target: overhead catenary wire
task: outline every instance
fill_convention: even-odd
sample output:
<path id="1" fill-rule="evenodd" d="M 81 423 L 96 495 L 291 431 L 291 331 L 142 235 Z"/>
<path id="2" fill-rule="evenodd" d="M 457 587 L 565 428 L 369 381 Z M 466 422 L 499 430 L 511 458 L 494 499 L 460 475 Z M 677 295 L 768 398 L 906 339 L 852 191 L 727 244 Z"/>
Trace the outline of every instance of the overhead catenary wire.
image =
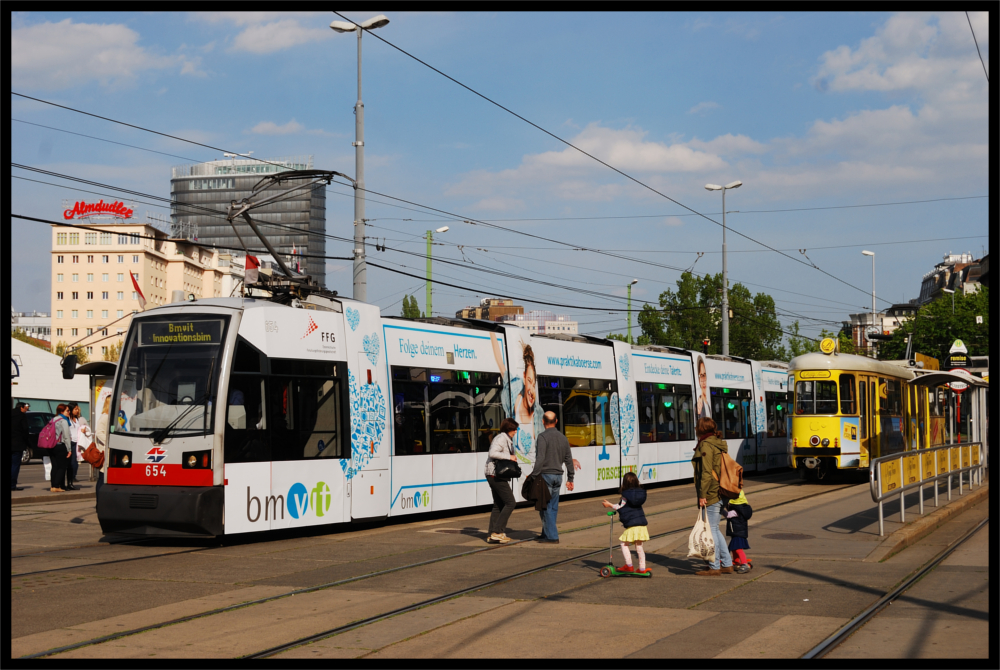
<path id="1" fill-rule="evenodd" d="M 968 11 L 965 12 L 967 19 L 974 41 L 987 81 L 989 82 L 988 76 L 988 72 L 986 68 L 976 36 L 969 15 Z"/>
<path id="2" fill-rule="evenodd" d="M 558 136 L 499 103 L 484 95 L 390 42 L 378 34 L 366 29 L 338 12 L 333 13 L 356 26 L 357 30 L 364 30 L 382 42 L 418 62 L 477 96 L 521 120 L 547 135 L 597 162 L 638 185 L 666 199 L 696 215 L 722 228 L 723 224 L 667 195 Z M 764 247 L 795 262 L 810 266 L 825 275 L 860 292 L 867 294 L 866 290 L 836 276 L 813 264 L 807 264 L 795 257 L 780 251 L 731 227 L 727 228 L 733 233 Z"/>

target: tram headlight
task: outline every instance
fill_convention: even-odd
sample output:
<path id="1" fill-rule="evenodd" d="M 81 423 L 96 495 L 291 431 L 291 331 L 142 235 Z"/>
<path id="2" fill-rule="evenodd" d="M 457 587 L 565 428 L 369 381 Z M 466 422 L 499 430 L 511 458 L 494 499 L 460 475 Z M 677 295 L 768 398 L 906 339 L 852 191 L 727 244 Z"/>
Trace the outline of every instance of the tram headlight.
<path id="1" fill-rule="evenodd" d="M 121 462 L 123 466 L 128 467 L 130 463 L 130 458 L 128 454 L 124 454 L 121 458 Z"/>
<path id="2" fill-rule="evenodd" d="M 824 447 L 828 447 L 831 441 L 827 438 L 823 438 L 820 444 Z"/>
<path id="3" fill-rule="evenodd" d="M 818 435 L 815 435 L 811 436 L 809 441 L 811 446 L 818 446 L 820 443 L 820 439 Z"/>
<path id="4" fill-rule="evenodd" d="M 212 466 L 212 454 L 211 450 L 204 450 L 193 452 L 184 452 L 182 455 L 182 469 L 210 469 Z"/>
<path id="5" fill-rule="evenodd" d="M 195 455 L 191 454 L 190 456 L 189 454 L 187 461 L 188 467 L 195 467 L 197 463 L 197 458 Z"/>

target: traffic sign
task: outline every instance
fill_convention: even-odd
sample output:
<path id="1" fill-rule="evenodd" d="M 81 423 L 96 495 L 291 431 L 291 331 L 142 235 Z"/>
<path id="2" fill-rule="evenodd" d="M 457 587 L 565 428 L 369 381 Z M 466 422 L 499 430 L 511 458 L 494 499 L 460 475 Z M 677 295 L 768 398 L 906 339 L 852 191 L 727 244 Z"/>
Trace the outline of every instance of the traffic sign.
<path id="1" fill-rule="evenodd" d="M 954 381 L 948 384 L 948 386 L 951 390 L 957 393 L 961 393 L 968 388 L 968 383 L 960 381 Z M 965 369 L 961 368 L 953 368 L 948 371 L 952 372 L 956 372 L 965 374 L 969 374 Z"/>

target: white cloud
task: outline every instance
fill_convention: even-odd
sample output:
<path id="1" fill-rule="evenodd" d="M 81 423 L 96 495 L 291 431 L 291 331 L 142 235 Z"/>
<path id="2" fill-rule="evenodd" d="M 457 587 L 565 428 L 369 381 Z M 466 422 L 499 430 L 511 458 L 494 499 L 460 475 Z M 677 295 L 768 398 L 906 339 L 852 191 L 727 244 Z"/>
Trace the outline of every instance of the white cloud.
<path id="1" fill-rule="evenodd" d="M 331 14 L 320 12 L 211 12 L 191 14 L 192 19 L 214 23 L 230 23 L 240 28 L 240 32 L 233 38 L 229 47 L 229 51 L 263 54 L 272 53 L 312 42 L 335 38 L 337 34 L 329 28 Z"/>
<path id="2" fill-rule="evenodd" d="M 187 73 L 196 74 L 195 70 L 188 67 L 191 61 L 174 56 L 157 55 L 138 45 L 141 35 L 124 25 L 75 23 L 68 19 L 55 23 L 48 22 L 15 28 L 11 33 L 11 73 L 13 85 L 18 88 L 54 90 L 87 84 L 96 81 L 105 86 L 131 83 L 144 72 L 181 66 Z"/>
<path id="3" fill-rule="evenodd" d="M 671 227 L 678 227 L 684 225 L 683 220 L 675 216 L 666 217 L 664 221 L 664 225 Z"/>
<path id="4" fill-rule="evenodd" d="M 252 128 L 249 132 L 254 134 L 269 135 L 282 135 L 298 133 L 305 130 L 303 125 L 293 119 L 283 125 L 279 125 L 271 121 L 262 121 Z"/>
<path id="5" fill-rule="evenodd" d="M 480 200 L 471 206 L 475 210 L 481 210 L 497 212 L 517 210 L 523 208 L 524 204 L 522 200 L 500 197 L 491 197 Z"/>
<path id="6" fill-rule="evenodd" d="M 743 135 L 725 134 L 707 142 L 696 139 L 691 140 L 687 144 L 693 148 L 722 156 L 733 156 L 741 154 L 760 154 L 769 151 L 768 146 Z"/>
<path id="7" fill-rule="evenodd" d="M 713 101 L 703 101 L 692 107 L 688 112 L 690 114 L 697 114 L 703 116 L 709 111 L 720 107 L 720 105 Z"/>

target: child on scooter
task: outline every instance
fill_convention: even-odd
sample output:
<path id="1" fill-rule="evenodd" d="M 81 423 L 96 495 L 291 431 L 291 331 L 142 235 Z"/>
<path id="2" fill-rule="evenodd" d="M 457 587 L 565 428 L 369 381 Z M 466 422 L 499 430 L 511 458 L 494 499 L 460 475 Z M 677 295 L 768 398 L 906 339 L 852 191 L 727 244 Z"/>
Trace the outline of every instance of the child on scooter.
<path id="1" fill-rule="evenodd" d="M 752 509 L 747 500 L 742 489 L 738 497 L 726 501 L 727 513 L 727 535 L 732 538 L 729 544 L 729 549 L 733 559 L 733 563 L 736 568 L 735 572 L 741 574 L 749 572 L 752 568 L 752 562 L 744 552 L 750 548 L 748 541 L 748 521 L 752 515 Z"/>
<path id="2" fill-rule="evenodd" d="M 628 472 L 623 477 L 620 492 L 622 497 L 618 505 L 613 505 L 606 499 L 601 503 L 604 507 L 618 511 L 620 521 L 625 528 L 625 532 L 620 536 L 621 548 L 626 565 L 616 570 L 622 572 L 645 573 L 649 571 L 645 564 L 645 553 L 643 549 L 643 542 L 649 540 L 646 520 L 642 507 L 646 499 L 646 492 L 642 487 L 637 476 L 634 472 Z M 638 571 L 633 568 L 629 547 L 629 543 L 633 543 L 639 558 Z"/>

